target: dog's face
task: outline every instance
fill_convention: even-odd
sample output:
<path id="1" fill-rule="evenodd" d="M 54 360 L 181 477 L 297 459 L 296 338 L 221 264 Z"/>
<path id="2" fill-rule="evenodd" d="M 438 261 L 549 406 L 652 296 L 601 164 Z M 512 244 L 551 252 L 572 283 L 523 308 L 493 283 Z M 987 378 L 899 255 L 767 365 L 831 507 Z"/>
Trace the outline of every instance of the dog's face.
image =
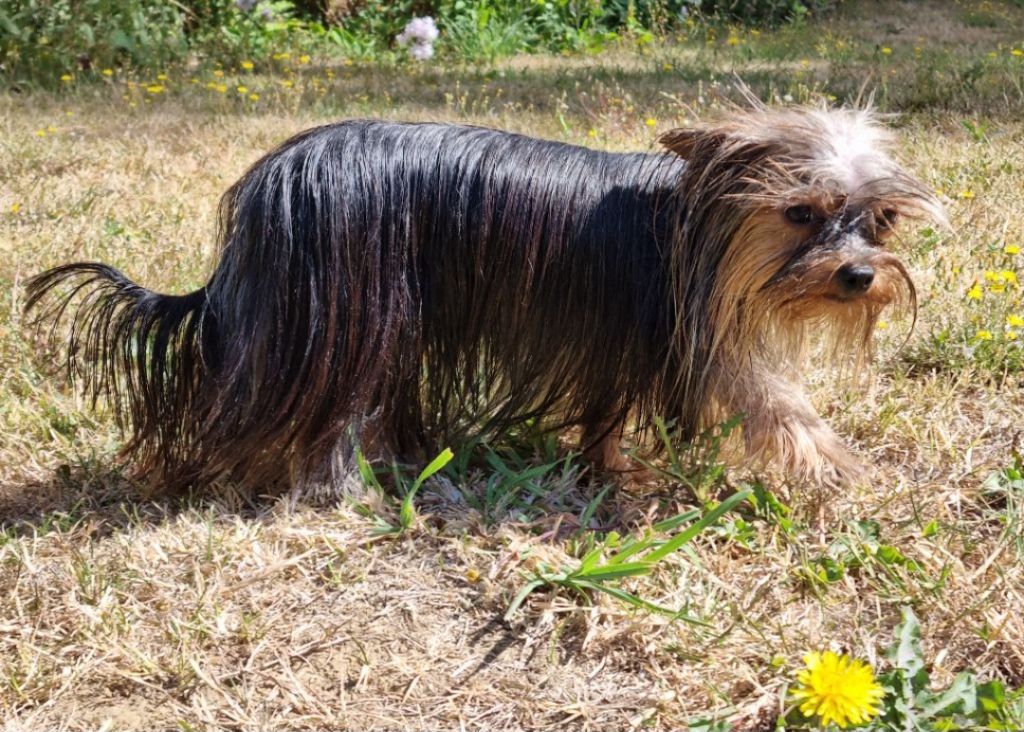
<path id="1" fill-rule="evenodd" d="M 696 196 L 693 214 L 729 234 L 722 244 L 713 309 L 722 322 L 737 322 L 744 328 L 796 330 L 813 323 L 831 324 L 841 340 L 866 342 L 882 309 L 888 305 L 915 306 L 914 286 L 905 267 L 894 252 L 901 219 L 942 215 L 934 196 L 887 155 L 888 137 L 868 112 L 856 110 L 756 110 L 739 115 L 723 125 L 695 131 L 676 130 L 662 139 L 668 147 L 692 162 L 691 186 L 707 187 L 712 195 Z"/>

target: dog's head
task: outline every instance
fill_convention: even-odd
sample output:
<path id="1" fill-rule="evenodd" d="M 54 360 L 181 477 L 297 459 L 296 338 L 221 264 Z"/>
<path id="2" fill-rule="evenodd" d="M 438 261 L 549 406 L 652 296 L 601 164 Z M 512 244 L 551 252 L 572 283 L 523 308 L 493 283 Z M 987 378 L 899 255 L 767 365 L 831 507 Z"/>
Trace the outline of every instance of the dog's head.
<path id="1" fill-rule="evenodd" d="M 700 274 L 713 284 L 707 293 L 707 312 L 723 339 L 728 331 L 734 338 L 802 341 L 808 325 L 834 325 L 833 333 L 843 341 L 868 346 L 878 315 L 887 304 L 916 307 L 914 286 L 906 269 L 892 249 L 899 239 L 899 222 L 906 218 L 943 217 L 936 197 L 888 156 L 889 136 L 869 110 L 756 109 L 740 111 L 719 125 L 668 132 L 661 142 L 688 162 L 680 193 L 685 199 L 680 251 L 674 253 L 681 279 Z"/>

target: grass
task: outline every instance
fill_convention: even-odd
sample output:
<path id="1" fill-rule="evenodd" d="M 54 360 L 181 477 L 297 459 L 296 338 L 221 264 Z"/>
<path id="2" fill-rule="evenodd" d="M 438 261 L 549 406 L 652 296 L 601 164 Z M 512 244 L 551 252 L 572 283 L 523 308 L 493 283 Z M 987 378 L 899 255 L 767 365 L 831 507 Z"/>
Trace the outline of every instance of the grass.
<path id="1" fill-rule="evenodd" d="M 1024 684 L 1021 461 L 1024 374 L 1021 282 L 1024 272 L 1024 53 L 1024 9 L 1008 3 L 854 3 L 837 18 L 769 33 L 698 27 L 683 41 L 617 49 L 601 57 L 523 57 L 480 68 L 389 68 L 267 58 L 252 71 L 168 69 L 168 79 L 71 80 L 61 92 L 3 92 L 0 113 L 0 578 L 0 710 L 15 727 L 234 729 L 277 727 L 681 728 L 693 719 L 730 720 L 734 730 L 770 730 L 804 652 L 833 646 L 888 668 L 883 655 L 908 605 L 917 615 L 932 686 L 945 690 L 966 670 L 1015 690 Z M 180 501 L 142 498 L 113 461 L 121 440 L 112 422 L 50 375 L 58 365 L 27 329 L 19 310 L 26 276 L 75 258 L 105 260 L 157 291 L 180 292 L 200 286 L 212 264 L 217 196 L 261 153 L 300 129 L 342 116 L 469 121 L 609 149 L 650 149 L 658 132 L 716 112 L 735 72 L 764 97 L 849 100 L 866 84 L 885 111 L 897 111 L 898 155 L 944 198 L 951 226 L 904 228 L 904 245 L 922 301 L 916 329 L 903 347 L 909 323 L 893 320 L 880 329 L 878 365 L 867 387 L 839 381 L 824 367 L 807 374 L 818 406 L 872 468 L 869 484 L 831 498 L 822 524 L 816 493 L 770 476 L 736 475 L 686 455 L 664 466 L 665 480 L 643 490 L 605 486 L 558 440 L 521 435 L 472 451 L 455 449 L 454 460 L 415 490 L 415 515 L 387 492 L 365 491 L 352 502 L 244 496 L 225 483 Z M 602 592 L 554 592 L 550 586 L 592 556 L 602 568 L 626 542 L 644 541 L 669 518 L 708 508 L 749 481 L 753 497 L 671 554 L 607 585 L 661 608 L 684 609 L 694 624 L 644 610 Z M 534 577 L 548 581 L 503 621 L 517 593 Z M 418 468 L 394 479 L 411 487 Z"/>

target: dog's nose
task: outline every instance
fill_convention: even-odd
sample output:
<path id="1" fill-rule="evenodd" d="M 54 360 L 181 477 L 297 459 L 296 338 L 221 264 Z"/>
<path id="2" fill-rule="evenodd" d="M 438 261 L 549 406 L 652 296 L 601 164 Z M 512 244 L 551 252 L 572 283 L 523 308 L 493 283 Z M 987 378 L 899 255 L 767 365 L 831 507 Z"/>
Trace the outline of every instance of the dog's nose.
<path id="1" fill-rule="evenodd" d="M 859 294 L 867 291 L 873 282 L 875 272 L 871 266 L 864 264 L 848 264 L 841 267 L 838 271 L 836 276 L 840 286 L 846 294 Z"/>

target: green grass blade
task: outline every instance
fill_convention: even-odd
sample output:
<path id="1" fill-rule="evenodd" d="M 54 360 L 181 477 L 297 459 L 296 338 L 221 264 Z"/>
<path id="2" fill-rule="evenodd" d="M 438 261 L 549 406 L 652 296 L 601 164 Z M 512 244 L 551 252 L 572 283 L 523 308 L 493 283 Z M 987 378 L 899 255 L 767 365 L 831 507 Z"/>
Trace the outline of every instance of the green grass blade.
<path id="1" fill-rule="evenodd" d="M 682 532 L 664 543 L 657 549 L 644 556 L 643 560 L 653 563 L 676 551 L 690 541 L 702 531 L 714 523 L 726 513 L 750 496 L 751 490 L 745 489 L 738 492 L 727 498 Z"/>

